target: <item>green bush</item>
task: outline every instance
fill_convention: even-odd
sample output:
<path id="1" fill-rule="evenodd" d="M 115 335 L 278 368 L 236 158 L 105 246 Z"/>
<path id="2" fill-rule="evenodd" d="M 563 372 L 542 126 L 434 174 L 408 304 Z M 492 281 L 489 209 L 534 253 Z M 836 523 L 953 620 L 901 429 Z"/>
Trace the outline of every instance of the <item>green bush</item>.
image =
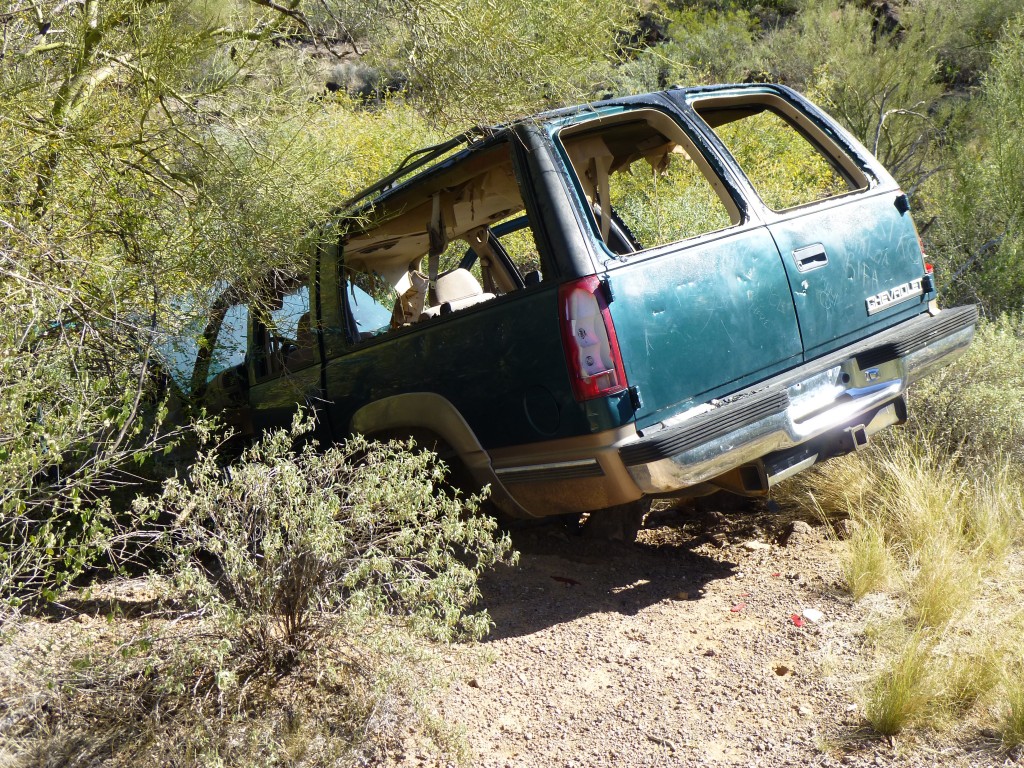
<path id="1" fill-rule="evenodd" d="M 909 401 L 912 416 L 909 426 L 920 439 L 928 441 L 932 446 L 967 463 L 978 463 L 989 466 L 999 457 L 1010 459 L 1019 466 L 1024 460 L 1024 321 L 1018 316 L 1004 315 L 992 321 L 981 321 L 973 343 L 957 361 L 918 383 L 911 390 Z"/>
<path id="2" fill-rule="evenodd" d="M 927 234 L 937 264 L 944 301 L 951 304 L 966 301 L 979 302 L 990 315 L 1021 310 L 1024 291 L 1022 268 L 1024 261 L 1024 123 L 1019 119 L 1024 109 L 1024 15 L 1006 25 L 981 88 L 960 119 L 967 124 L 950 137 L 949 173 L 934 177 L 923 191 L 940 215 L 934 229 Z"/>
<path id="3" fill-rule="evenodd" d="M 664 25 L 666 39 L 658 44 L 638 51 L 618 68 L 612 78 L 611 89 L 620 94 L 641 93 L 662 89 L 672 85 L 742 81 L 758 63 L 756 56 L 756 40 L 760 31 L 758 21 L 745 10 L 686 9 L 668 11 L 657 19 Z"/>
<path id="4" fill-rule="evenodd" d="M 919 0 L 915 3 L 909 3 L 900 9 L 900 21 L 912 26 L 921 23 L 928 24 L 933 44 L 938 50 L 943 79 L 952 83 L 976 83 L 990 65 L 997 43 L 1006 23 L 1020 12 L 1020 4 L 1015 0 L 975 0 L 969 4 L 951 0 Z"/>
<path id="5" fill-rule="evenodd" d="M 496 535 L 496 521 L 479 512 L 479 498 L 448 494 L 441 488 L 446 470 L 433 454 L 396 443 L 372 443 L 358 437 L 321 451 L 309 440 L 298 451 L 292 447 L 312 426 L 298 419 L 291 430 L 272 431 L 225 469 L 218 463 L 216 450 L 201 454 L 185 481 L 170 479 L 159 497 L 137 501 L 137 514 L 172 513 L 175 518 L 166 546 L 176 560 L 178 577 L 200 602 L 236 624 L 249 649 L 270 666 L 289 667 L 316 639 L 332 632 L 339 623 L 391 617 L 428 636 L 447 640 L 459 635 L 480 638 L 490 627 L 486 612 L 468 612 L 479 595 L 477 578 L 483 570 L 512 557 L 508 535 Z"/>
<path id="6" fill-rule="evenodd" d="M 880 29 L 870 10 L 856 4 L 825 0 L 807 5 L 793 22 L 765 36 L 762 50 L 763 68 L 772 80 L 778 80 L 805 91 L 870 149 L 903 186 L 911 189 L 928 176 L 937 163 L 928 150 L 937 130 L 938 108 L 944 87 L 936 80 L 939 66 L 932 36 L 933 29 L 923 17 L 914 26 L 895 33 Z"/>

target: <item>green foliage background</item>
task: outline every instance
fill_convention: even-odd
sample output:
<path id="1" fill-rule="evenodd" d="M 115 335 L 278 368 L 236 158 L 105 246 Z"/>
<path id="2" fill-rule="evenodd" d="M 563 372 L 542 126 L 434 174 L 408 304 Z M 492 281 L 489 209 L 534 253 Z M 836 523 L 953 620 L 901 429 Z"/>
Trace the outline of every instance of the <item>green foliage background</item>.
<path id="1" fill-rule="evenodd" d="M 0 588 L 7 596 L 59 587 L 97 554 L 108 553 L 127 514 L 123 493 L 160 468 L 153 458 L 181 436 L 162 425 L 168 405 L 152 365 L 151 348 L 193 323 L 217 287 L 302 262 L 309 226 L 353 192 L 386 172 L 409 151 L 474 123 L 491 123 L 568 103 L 686 83 L 770 79 L 802 89 L 833 113 L 888 165 L 908 190 L 946 302 L 974 299 L 992 316 L 1021 308 L 1024 201 L 1024 23 L 1013 0 L 986 0 L 964 6 L 951 0 L 907 0 L 886 5 L 837 0 L 666 0 L 631 3 L 574 0 L 332 0 L 278 4 L 269 0 L 81 0 L 30 0 L 0 11 L 3 65 L 0 69 L 0 282 L 7 300 L 0 310 L 0 537 Z"/>
<path id="2" fill-rule="evenodd" d="M 1018 0 L 635 0 L 22 0 L 0 6 L 0 456 L 0 622 L 27 601 L 54 598 L 88 567 L 122 564 L 134 554 L 140 524 L 194 507 L 171 531 L 170 548 L 211 627 L 176 644 L 141 634 L 122 645 L 122 657 L 62 670 L 55 686 L 44 658 L 33 679 L 68 718 L 88 698 L 79 729 L 93 737 L 98 762 L 127 744 L 158 751 L 167 730 L 192 722 L 166 743 L 192 749 L 200 731 L 212 761 L 239 740 L 206 728 L 233 710 L 242 713 L 278 682 L 253 670 L 306 664 L 321 640 L 338 640 L 358 657 L 386 617 L 438 638 L 486 632 L 486 614 L 469 614 L 480 569 L 507 557 L 508 543 L 484 517 L 466 518 L 464 501 L 438 495 L 439 465 L 392 447 L 376 449 L 380 465 L 358 470 L 344 453 L 293 452 L 284 435 L 271 436 L 225 476 L 211 454 L 167 451 L 212 427 L 203 413 L 186 414 L 154 365 L 153 348 L 197 325 L 211 297 L 231 283 L 244 287 L 271 268 L 303 264 L 313 222 L 395 166 L 408 152 L 475 124 L 490 124 L 562 105 L 686 84 L 771 80 L 797 87 L 833 114 L 887 165 L 907 191 L 945 303 L 977 301 L 990 319 L 964 362 L 919 386 L 912 405 L 921 416 L 909 438 L 970 471 L 1005 460 L 1016 470 L 1024 456 L 1020 431 L 1024 236 L 1024 20 Z M 369 705 L 352 708 L 355 733 L 379 711 L 380 675 L 358 659 L 325 665 L 312 666 L 332 690 L 353 692 L 362 673 Z M 233 598 L 218 590 L 203 569 L 212 552 L 240 588 Z M 342 488 L 357 488 L 346 528 L 338 525 Z M 769 178 L 778 156 L 742 158 Z M 89 764 L 71 728 L 67 757 Z M 623 194 L 656 194 L 638 177 Z M 661 220 L 637 223 L 652 238 L 664 230 Z M 383 644 L 373 653 L 393 660 L 402 656 Z M 172 480 L 156 489 L 177 468 L 192 484 Z M 820 169 L 806 167 L 815 183 L 828 184 Z M 684 194 L 671 205 L 702 207 Z M 380 469 L 387 487 L 364 475 Z M 216 541 L 218 523 L 232 534 Z"/>

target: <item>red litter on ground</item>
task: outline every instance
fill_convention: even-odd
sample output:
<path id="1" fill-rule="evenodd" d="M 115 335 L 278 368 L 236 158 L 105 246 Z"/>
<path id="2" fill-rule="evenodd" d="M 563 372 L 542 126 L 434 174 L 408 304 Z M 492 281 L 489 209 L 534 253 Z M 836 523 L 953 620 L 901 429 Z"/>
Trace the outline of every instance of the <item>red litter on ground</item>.
<path id="1" fill-rule="evenodd" d="M 795 613 L 790 615 L 790 621 L 797 627 L 801 627 L 804 625 L 804 621 L 802 617 Z"/>
<path id="2" fill-rule="evenodd" d="M 737 613 L 743 610 L 746 606 L 746 604 L 741 602 L 735 605 L 730 608 L 730 612 Z"/>

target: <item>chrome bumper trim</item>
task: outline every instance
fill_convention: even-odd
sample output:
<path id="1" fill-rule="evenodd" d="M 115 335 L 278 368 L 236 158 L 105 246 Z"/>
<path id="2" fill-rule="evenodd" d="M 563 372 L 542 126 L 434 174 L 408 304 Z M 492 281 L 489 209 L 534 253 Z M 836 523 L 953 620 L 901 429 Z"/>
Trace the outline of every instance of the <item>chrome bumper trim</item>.
<path id="1" fill-rule="evenodd" d="M 959 356 L 969 345 L 974 333 L 974 320 L 964 315 L 963 322 L 952 333 L 924 344 L 916 344 L 901 357 L 884 361 L 877 357 L 871 361 L 874 365 L 862 367 L 855 353 L 844 358 L 829 356 L 832 365 L 795 381 L 787 374 L 761 385 L 760 390 L 775 389 L 788 395 L 788 407 L 694 446 L 659 458 L 651 457 L 651 440 L 636 440 L 618 446 L 629 473 L 642 491 L 651 494 L 671 493 L 708 480 L 774 452 L 789 449 L 856 421 L 862 415 L 871 414 L 900 397 L 910 384 Z M 708 407 L 700 406 L 688 412 L 695 418 L 707 419 Z M 656 442 L 668 449 L 671 441 L 661 436 Z M 674 430 L 686 429 L 687 418 L 681 424 L 673 423 Z M 654 460 L 636 461 L 647 456 Z"/>

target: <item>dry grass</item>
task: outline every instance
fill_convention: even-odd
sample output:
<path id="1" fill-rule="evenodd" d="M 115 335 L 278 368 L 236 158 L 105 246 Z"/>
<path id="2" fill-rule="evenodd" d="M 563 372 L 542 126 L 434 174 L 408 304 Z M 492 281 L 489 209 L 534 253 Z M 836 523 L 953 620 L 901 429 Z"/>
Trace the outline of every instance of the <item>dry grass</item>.
<path id="1" fill-rule="evenodd" d="M 884 591 L 894 570 L 892 559 L 883 528 L 874 522 L 863 522 L 852 528 L 843 557 L 843 574 L 848 588 L 853 597 L 859 600 L 870 592 Z"/>
<path id="2" fill-rule="evenodd" d="M 0 765 L 119 767 L 225 765 L 258 768 L 277 766 L 349 766 L 375 764 L 398 747 L 404 729 L 413 725 L 443 753 L 458 756 L 458 745 L 444 726 L 425 716 L 427 699 L 446 675 L 426 645 L 391 627 L 349 627 L 326 639 L 286 675 L 253 667 L 233 654 L 233 639 L 203 616 L 170 610 L 144 619 L 132 618 L 21 622 L 0 649 L 0 746 Z"/>
<path id="3" fill-rule="evenodd" d="M 945 664 L 939 667 L 943 684 L 937 704 L 954 718 L 962 717 L 978 704 L 986 699 L 1001 683 L 1001 667 L 1003 662 L 1000 649 L 988 639 L 973 638 L 963 647 L 955 648 L 944 657 Z"/>
<path id="4" fill-rule="evenodd" d="M 904 576 L 906 583 L 905 592 L 909 598 L 909 615 L 923 626 L 940 626 L 951 620 L 967 607 L 976 593 L 979 576 L 978 569 L 983 565 L 969 553 L 965 553 L 947 538 L 936 537 L 915 554 L 912 566 Z"/>
<path id="5" fill-rule="evenodd" d="M 867 721 L 880 734 L 894 734 L 909 726 L 952 727 L 967 720 L 982 728 L 998 728 L 1008 745 L 1024 744 L 1024 683 L 1017 650 L 1024 623 L 1017 612 L 1024 586 L 1024 480 L 1011 461 L 966 463 L 930 448 L 914 432 L 894 434 L 869 452 L 829 462 L 810 476 L 809 491 L 789 486 L 779 496 L 780 501 L 814 511 L 839 529 L 835 521 L 845 518 L 848 533 L 843 548 L 843 574 L 851 595 L 858 600 L 873 592 L 888 592 L 903 608 L 902 620 L 895 626 L 870 629 L 879 656 L 863 687 L 862 696 Z"/>
<path id="6" fill-rule="evenodd" d="M 919 721 L 928 711 L 928 705 L 933 696 L 932 679 L 929 674 L 930 648 L 921 634 L 915 634 L 906 641 L 901 650 L 892 657 L 881 674 L 874 678 L 867 692 L 864 704 L 865 716 L 874 729 L 881 734 L 890 735 L 897 733 L 909 724 Z"/>
<path id="7" fill-rule="evenodd" d="M 1011 747 L 1018 747 L 1024 744 L 1024 659 L 1017 658 L 1016 663 L 1011 665 L 1004 681 L 1004 707 L 1000 727 L 1004 743 Z"/>

